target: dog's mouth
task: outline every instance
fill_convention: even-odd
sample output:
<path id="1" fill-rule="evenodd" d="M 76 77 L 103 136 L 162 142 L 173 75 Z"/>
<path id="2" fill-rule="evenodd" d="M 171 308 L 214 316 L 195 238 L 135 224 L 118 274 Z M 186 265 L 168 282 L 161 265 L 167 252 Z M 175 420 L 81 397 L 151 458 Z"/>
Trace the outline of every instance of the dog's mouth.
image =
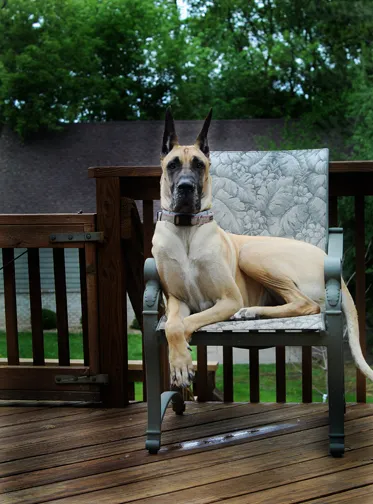
<path id="1" fill-rule="evenodd" d="M 172 211 L 179 213 L 188 213 L 190 214 L 199 212 L 201 208 L 201 200 L 196 190 L 188 194 L 176 192 L 172 200 Z"/>

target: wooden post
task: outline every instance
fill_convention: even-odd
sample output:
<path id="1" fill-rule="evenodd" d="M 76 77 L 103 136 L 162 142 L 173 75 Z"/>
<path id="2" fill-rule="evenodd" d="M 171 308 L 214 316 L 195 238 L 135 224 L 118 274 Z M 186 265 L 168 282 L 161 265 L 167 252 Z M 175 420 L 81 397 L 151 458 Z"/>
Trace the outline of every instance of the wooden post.
<path id="1" fill-rule="evenodd" d="M 120 182 L 119 177 L 104 177 L 96 179 L 97 197 L 97 230 L 104 232 L 104 243 L 98 246 L 98 285 L 100 341 L 101 373 L 109 374 L 109 385 L 103 388 L 102 396 L 105 407 L 122 407 L 128 404 L 128 354 L 126 288 L 126 276 L 121 237 Z"/>

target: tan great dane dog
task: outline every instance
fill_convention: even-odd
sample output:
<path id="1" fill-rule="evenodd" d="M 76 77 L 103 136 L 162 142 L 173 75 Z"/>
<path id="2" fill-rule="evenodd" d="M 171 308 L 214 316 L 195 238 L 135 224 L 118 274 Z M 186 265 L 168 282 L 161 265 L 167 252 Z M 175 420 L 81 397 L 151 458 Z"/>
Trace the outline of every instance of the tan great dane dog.
<path id="1" fill-rule="evenodd" d="M 210 112 L 194 145 L 184 146 L 179 145 L 171 110 L 167 109 L 161 157 L 162 172 L 161 181 L 161 212 L 155 229 L 152 252 L 156 262 L 167 304 L 167 320 L 165 330 L 168 342 L 171 377 L 171 384 L 181 387 L 188 387 L 194 375 L 189 341 L 193 332 L 206 325 L 234 318 L 268 318 L 287 317 L 317 314 L 323 309 L 325 292 L 324 271 L 324 252 L 317 247 L 304 242 L 284 238 L 236 235 L 223 231 L 213 219 L 210 211 L 212 199 L 209 152 L 207 134 L 211 119 Z M 342 308 L 346 318 L 351 350 L 356 364 L 366 376 L 373 380 L 373 372 L 366 362 L 361 351 L 356 308 L 347 287 L 342 283 Z"/>

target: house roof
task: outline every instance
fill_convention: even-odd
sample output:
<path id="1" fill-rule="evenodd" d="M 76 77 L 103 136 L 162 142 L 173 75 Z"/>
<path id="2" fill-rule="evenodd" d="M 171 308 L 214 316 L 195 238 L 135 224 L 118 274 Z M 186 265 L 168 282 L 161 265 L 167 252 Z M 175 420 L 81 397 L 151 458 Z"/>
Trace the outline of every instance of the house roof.
<path id="1" fill-rule="evenodd" d="M 158 165 L 164 125 L 163 121 L 128 121 L 121 122 L 81 124 L 68 125 L 62 132 L 52 133 L 37 137 L 24 143 L 7 127 L 3 128 L 0 137 L 0 213 L 56 213 L 92 212 L 96 212 L 95 181 L 88 178 L 88 166 L 113 166 Z M 279 119 L 255 119 L 251 120 L 217 120 L 212 122 L 209 135 L 210 150 L 253 150 L 261 148 L 260 137 L 266 137 L 278 142 L 284 129 L 284 121 Z M 176 127 L 180 141 L 187 144 L 193 143 L 202 126 L 202 121 L 176 121 Z"/>

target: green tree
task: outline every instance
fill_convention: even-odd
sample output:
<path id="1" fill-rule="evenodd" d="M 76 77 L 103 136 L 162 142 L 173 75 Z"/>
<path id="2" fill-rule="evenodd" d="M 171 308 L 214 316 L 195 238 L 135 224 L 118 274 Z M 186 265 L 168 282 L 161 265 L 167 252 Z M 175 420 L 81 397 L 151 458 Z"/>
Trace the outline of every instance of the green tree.
<path id="1" fill-rule="evenodd" d="M 88 90 L 87 81 L 92 56 L 90 28 L 85 21 L 85 9 L 79 0 L 13 0 L 0 13 L 0 31 L 3 35 L 0 39 L 0 111 L 2 122 L 8 124 L 21 135 L 43 129 L 57 129 L 62 123 L 73 121 L 80 113 L 84 96 L 84 90 Z M 75 85 L 78 78 L 82 81 L 80 88 Z"/>
<path id="2" fill-rule="evenodd" d="M 345 126 L 347 94 L 352 85 L 353 69 L 356 65 L 363 41 L 369 39 L 373 26 L 373 7 L 370 0 L 349 1 L 343 0 L 281 0 L 249 0 L 189 0 L 190 18 L 186 21 L 191 35 L 200 39 L 200 46 L 205 49 L 216 70 L 213 74 L 206 72 L 204 77 L 212 79 L 211 98 L 218 118 L 259 117 L 309 117 L 309 123 L 317 123 L 324 126 Z"/>
<path id="3" fill-rule="evenodd" d="M 130 0 L 12 0 L 5 9 L 0 10 L 0 53 L 0 121 L 9 125 L 22 136 L 44 129 L 58 129 L 67 122 L 158 118 L 162 111 L 179 64 L 177 54 L 180 37 L 178 11 L 174 1 Z"/>
<path id="4" fill-rule="evenodd" d="M 339 130 L 345 135 L 355 133 L 354 142 L 365 154 L 371 142 L 369 135 L 372 78 L 364 61 L 370 58 L 373 23 L 373 3 L 368 0 L 188 0 L 189 16 L 185 21 L 180 21 L 176 0 L 12 0 L 0 12 L 0 94 L 0 122 L 8 124 L 23 136 L 34 131 L 60 128 L 65 122 L 139 119 L 159 119 L 163 117 L 165 105 L 171 102 L 179 118 L 190 119 L 203 117 L 208 106 L 214 106 L 214 117 L 220 119 L 271 117 L 301 118 L 306 131 L 316 128 Z"/>
<path id="5" fill-rule="evenodd" d="M 92 71 L 90 82 L 90 88 L 85 99 L 85 109 L 80 120 L 93 120 L 156 119 L 164 112 L 166 98 L 173 83 L 173 77 L 179 66 L 178 51 L 180 37 L 178 12 L 175 1 L 167 0 L 160 2 L 152 0 L 121 0 L 101 1 L 91 0 L 91 19 L 95 48 L 95 53 L 98 63 Z"/>
<path id="6" fill-rule="evenodd" d="M 351 91 L 348 96 L 348 110 L 350 118 L 352 122 L 352 134 L 350 142 L 353 156 L 357 159 L 373 159 L 373 62 L 372 45 L 373 41 L 369 41 L 364 46 L 359 57 L 359 64 L 354 70 L 354 77 Z"/>

